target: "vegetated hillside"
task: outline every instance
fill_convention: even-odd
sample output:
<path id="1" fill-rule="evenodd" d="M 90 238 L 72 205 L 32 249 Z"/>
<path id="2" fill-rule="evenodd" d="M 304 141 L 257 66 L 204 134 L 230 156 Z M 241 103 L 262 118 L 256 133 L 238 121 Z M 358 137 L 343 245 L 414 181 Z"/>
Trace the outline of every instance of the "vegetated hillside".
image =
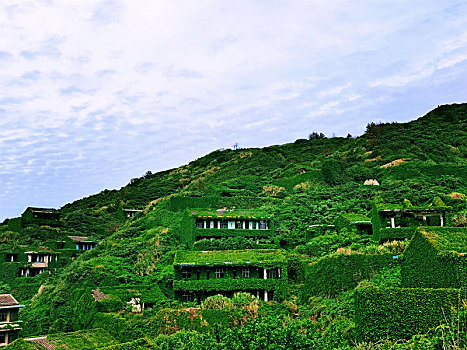
<path id="1" fill-rule="evenodd" d="M 332 224 L 340 212 L 349 212 L 368 215 L 375 197 L 391 203 L 399 203 L 408 198 L 414 205 L 429 203 L 436 195 L 452 208 L 450 222 L 460 226 L 465 225 L 467 182 L 467 104 L 439 107 L 423 117 L 409 123 L 369 124 L 365 134 L 355 138 L 323 138 L 317 133 L 289 144 L 273 146 L 260 149 L 218 150 L 181 167 L 153 174 L 149 172 L 119 190 L 105 191 L 66 205 L 60 211 L 62 219 L 62 227 L 28 227 L 16 232 L 8 231 L 6 225 L 0 226 L 0 252 L 22 245 L 40 247 L 45 239 L 59 239 L 68 235 L 90 236 L 102 242 L 93 250 L 85 253 L 51 275 L 45 274 L 37 276 L 22 301 L 29 303 L 22 313 L 25 336 L 102 327 L 121 342 L 147 337 L 159 344 L 182 344 L 184 336 L 200 346 L 205 341 L 215 348 L 211 338 L 216 339 L 220 348 L 242 344 L 260 342 L 251 335 L 265 336 L 278 327 L 291 334 L 302 334 L 295 340 L 296 348 L 330 348 L 354 345 L 353 330 L 352 292 L 339 290 L 337 297 L 329 299 L 319 295 L 310 301 L 300 301 L 299 289 L 304 277 L 303 264 L 342 251 L 373 254 L 400 253 L 406 243 L 382 246 L 372 243 L 369 238 L 350 231 L 320 235 L 308 227 L 313 224 Z M 231 325 L 222 331 L 211 327 L 181 325 L 183 305 L 161 300 L 158 307 L 141 315 L 136 315 L 112 305 L 107 313 L 91 297 L 90 290 L 99 287 L 125 285 L 158 285 L 167 298 L 172 299 L 173 261 L 175 251 L 182 248 L 184 203 L 198 203 L 197 207 L 219 206 L 260 207 L 275 217 L 280 246 L 288 252 L 289 278 L 288 302 L 274 306 L 260 303 L 251 316 L 253 320 L 242 327 Z M 371 270 L 369 283 L 378 286 L 399 284 L 398 267 L 377 274 Z M 0 292 L 17 291 L 25 287 L 0 279 Z M 144 209 L 135 218 L 125 219 L 123 208 Z M 225 240 L 222 249 L 236 248 L 245 241 Z M 172 334 L 175 329 L 191 330 L 195 333 L 181 333 L 163 340 L 159 334 Z M 380 186 L 364 186 L 366 179 L 376 179 Z M 280 337 L 273 341 L 271 336 L 270 348 L 279 348 Z M 238 319 L 234 325 L 244 324 Z"/>

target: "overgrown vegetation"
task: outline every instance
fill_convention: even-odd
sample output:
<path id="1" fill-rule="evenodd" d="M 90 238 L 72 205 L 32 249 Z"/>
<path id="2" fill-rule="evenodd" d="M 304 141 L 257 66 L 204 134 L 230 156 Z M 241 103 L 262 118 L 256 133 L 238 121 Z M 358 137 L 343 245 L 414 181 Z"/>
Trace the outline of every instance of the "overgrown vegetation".
<path id="1" fill-rule="evenodd" d="M 119 190 L 108 190 L 66 205 L 60 209 L 60 226 L 43 226 L 33 223 L 23 226 L 6 221 L 0 228 L 0 292 L 14 294 L 25 306 L 20 317 L 24 321 L 22 336 L 53 335 L 58 343 L 71 333 L 101 327 L 110 340 L 99 345 L 108 349 L 425 349 L 443 346 L 453 349 L 465 347 L 465 303 L 445 311 L 426 309 L 416 303 L 427 295 L 417 292 L 401 295 L 387 291 L 401 287 L 401 268 L 405 263 L 403 252 L 416 229 L 412 227 L 394 232 L 380 226 L 381 237 L 377 241 L 346 222 L 367 220 L 374 205 L 382 202 L 409 207 L 430 206 L 436 196 L 448 208 L 446 220 L 450 226 L 465 227 L 467 183 L 467 104 L 440 107 L 415 121 L 403 124 L 369 124 L 365 134 L 356 138 L 328 138 L 314 131 L 308 139 L 265 148 L 215 151 L 184 166 L 154 174 L 149 172 Z M 288 276 L 288 285 L 281 286 L 284 302 L 263 302 L 242 293 L 232 297 L 212 296 L 200 304 L 174 301 L 174 259 L 187 255 L 192 259 L 206 250 L 264 249 L 275 251 Z M 251 230 L 238 230 L 238 235 L 219 228 L 217 240 L 192 226 L 191 215 L 215 216 L 220 208 L 236 209 L 232 214 L 274 218 L 274 230 L 252 234 Z M 23 256 L 15 262 L 7 262 L 7 255 L 39 250 L 60 253 L 60 262 L 45 273 L 34 277 L 17 277 L 18 266 L 28 265 Z M 58 250 L 57 241 L 66 241 L 69 236 L 84 236 L 100 242 L 92 251 Z M 387 310 L 377 302 L 383 297 L 395 305 L 406 302 L 403 325 L 397 329 L 385 323 L 395 320 L 396 313 L 385 319 Z M 446 300 L 464 292 L 431 292 L 441 304 Z M 147 304 L 141 312 L 135 310 L 130 302 L 136 298 Z M 381 313 L 381 319 L 364 313 L 366 305 Z M 127 218 L 123 209 L 142 209 L 135 217 Z M 423 309 L 434 323 L 413 315 Z M 232 278 L 212 283 L 241 284 L 241 280 Z M 22 339 L 9 347 L 13 349 L 27 349 Z M 364 186 L 366 179 L 377 179 L 380 185 Z M 413 324 L 424 321 L 430 330 Z M 208 208 L 193 215 L 190 209 Z M 323 224 L 320 230 L 309 226 Z"/>

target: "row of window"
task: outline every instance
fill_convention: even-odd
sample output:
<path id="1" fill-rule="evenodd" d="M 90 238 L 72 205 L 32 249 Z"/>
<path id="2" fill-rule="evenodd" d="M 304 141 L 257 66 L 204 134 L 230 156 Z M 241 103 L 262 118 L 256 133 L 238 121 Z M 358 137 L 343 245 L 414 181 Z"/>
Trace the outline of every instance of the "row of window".
<path id="1" fill-rule="evenodd" d="M 266 230 L 268 229 L 268 224 L 266 220 L 259 221 L 255 221 L 237 220 L 233 221 L 223 220 L 210 220 L 196 219 L 196 227 L 202 229 L 208 228 L 225 229 L 233 228 L 238 229 Z"/>
<path id="2" fill-rule="evenodd" d="M 273 268 L 271 269 L 267 269 L 266 271 L 266 275 L 268 279 L 272 279 L 279 278 L 279 269 L 277 268 Z M 226 272 L 224 268 L 216 268 L 214 271 L 214 278 L 224 278 Z M 182 272 L 182 278 L 187 279 L 191 279 L 193 271 L 189 269 L 183 269 Z M 250 268 L 242 268 L 241 273 L 241 277 L 244 278 L 250 278 Z M 207 279 L 210 279 L 210 271 L 208 271 L 207 274 Z M 199 272 L 200 271 L 196 271 L 198 280 L 200 279 Z M 236 271 L 234 271 L 234 278 L 236 278 Z M 261 275 L 260 278 L 262 277 Z"/>

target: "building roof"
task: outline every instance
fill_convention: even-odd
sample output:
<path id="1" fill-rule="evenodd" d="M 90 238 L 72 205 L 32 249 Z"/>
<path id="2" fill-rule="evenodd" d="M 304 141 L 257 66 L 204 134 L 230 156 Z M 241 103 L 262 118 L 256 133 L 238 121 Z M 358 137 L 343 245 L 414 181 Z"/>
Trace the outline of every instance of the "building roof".
<path id="1" fill-rule="evenodd" d="M 351 223 L 371 223 L 371 219 L 366 216 L 362 214 L 352 213 L 344 213 L 346 214 L 341 214 L 341 217 Z"/>
<path id="2" fill-rule="evenodd" d="M 0 294 L 0 307 L 7 306 L 19 305 L 19 304 L 15 298 L 10 294 Z"/>
<path id="3" fill-rule="evenodd" d="M 201 209 L 197 208 L 191 210 L 191 215 L 200 218 L 235 218 L 258 219 L 270 219 L 271 215 L 267 214 L 266 211 L 259 209 L 216 209 L 218 210 L 210 209 Z"/>
<path id="4" fill-rule="evenodd" d="M 47 213 L 56 213 L 57 211 L 57 209 L 53 208 L 46 208 L 32 207 L 28 207 L 27 206 L 26 211 L 29 209 L 34 212 Z"/>
<path id="5" fill-rule="evenodd" d="M 458 254 L 467 252 L 467 228 L 463 227 L 422 227 L 418 230 L 438 251 L 443 252 L 449 252 Z"/>
<path id="6" fill-rule="evenodd" d="M 71 240 L 79 242 L 83 242 L 87 241 L 88 237 L 80 236 L 68 236 Z"/>
<path id="7" fill-rule="evenodd" d="M 435 197 L 431 203 L 422 205 L 412 205 L 407 199 L 403 201 L 404 202 L 399 204 L 383 203 L 377 203 L 376 206 L 379 212 L 391 212 L 398 211 L 411 213 L 418 212 L 423 212 L 423 211 L 427 212 L 440 211 L 450 209 L 445 204 L 439 197 Z"/>
<path id="8" fill-rule="evenodd" d="M 276 263 L 286 261 L 285 257 L 280 249 L 250 249 L 246 250 L 235 250 L 213 251 L 178 251 L 175 256 L 174 265 L 211 265 L 215 266 L 226 265 L 245 265 L 252 264 L 256 265 Z"/>

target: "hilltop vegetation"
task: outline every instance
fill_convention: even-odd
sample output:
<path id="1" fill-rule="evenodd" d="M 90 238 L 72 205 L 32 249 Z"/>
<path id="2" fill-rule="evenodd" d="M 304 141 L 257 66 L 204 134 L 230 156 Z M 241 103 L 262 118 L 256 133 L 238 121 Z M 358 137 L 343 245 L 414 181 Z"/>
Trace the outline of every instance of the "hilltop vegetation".
<path id="1" fill-rule="evenodd" d="M 119 190 L 108 190 L 66 205 L 60 209 L 61 225 L 57 227 L 31 225 L 15 231 L 10 230 L 7 222 L 0 226 L 0 252 L 35 250 L 53 250 L 51 244 L 72 235 L 100 241 L 96 248 L 58 264 L 55 272 L 26 278 L 7 278 L 6 272 L 0 272 L 0 292 L 13 293 L 26 305 L 21 314 L 24 336 L 80 331 L 85 329 L 102 328 L 117 342 L 134 342 L 126 349 L 295 349 L 367 349 L 377 346 L 381 349 L 429 348 L 447 342 L 446 328 L 440 328 L 403 343 L 382 339 L 377 345 L 357 342 L 353 307 L 355 286 L 382 287 L 400 287 L 400 265 L 391 258 L 403 252 L 409 241 L 378 243 L 350 228 L 338 231 L 312 229 L 310 225 L 333 225 L 341 213 L 353 213 L 358 220 L 368 216 L 375 201 L 398 204 L 406 199 L 413 205 L 429 206 L 436 196 L 449 208 L 449 224 L 467 226 L 467 104 L 439 107 L 418 120 L 407 123 L 369 124 L 364 135 L 354 138 L 325 138 L 316 133 L 292 143 L 258 149 L 218 150 L 181 167 L 153 174 L 149 172 Z M 188 248 L 184 237 L 186 208 L 251 208 L 274 217 L 276 239 L 262 243 L 282 248 L 287 258 L 289 283 L 284 302 L 262 302 L 244 295 L 210 298 L 202 305 L 174 301 L 173 280 L 175 251 Z M 215 242 L 201 241 L 197 250 L 255 248 L 255 240 L 239 237 L 229 237 Z M 126 304 L 136 295 L 149 301 L 154 307 L 137 314 Z M 307 265 L 325 269 L 306 273 L 323 282 L 302 292 Z M 97 302 L 91 292 L 99 288 L 108 297 Z M 142 209 L 134 218 L 126 218 L 123 209 Z M 365 186 L 366 179 L 376 179 L 380 185 Z M 121 292 L 122 286 L 135 291 L 135 295 Z M 202 316 L 186 309 L 199 307 Z M 465 323 L 465 314 L 459 311 L 459 321 Z"/>

